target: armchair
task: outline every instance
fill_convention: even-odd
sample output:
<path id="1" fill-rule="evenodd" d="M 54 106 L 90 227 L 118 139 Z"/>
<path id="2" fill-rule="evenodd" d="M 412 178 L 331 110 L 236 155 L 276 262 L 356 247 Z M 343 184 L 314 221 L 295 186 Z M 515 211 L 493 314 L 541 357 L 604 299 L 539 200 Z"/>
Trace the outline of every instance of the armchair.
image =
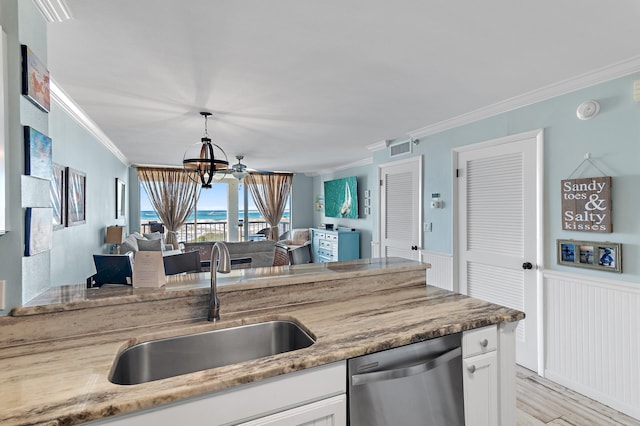
<path id="1" fill-rule="evenodd" d="M 291 265 L 312 263 L 312 258 L 311 245 L 312 244 L 308 243 L 301 246 L 289 249 L 288 253 L 290 262 Z"/>
<path id="2" fill-rule="evenodd" d="M 179 253 L 162 257 L 165 271 L 165 275 L 174 275 L 182 273 L 194 273 L 201 272 L 201 266 L 200 253 L 197 251 L 191 251 L 189 252 Z"/>
<path id="3" fill-rule="evenodd" d="M 126 254 L 94 254 L 93 257 L 96 270 L 96 274 L 90 277 L 87 281 L 87 286 L 90 287 L 94 285 L 100 286 L 104 284 L 120 284 L 131 285 L 133 272 L 132 265 L 133 264 L 132 253 Z"/>
<path id="4" fill-rule="evenodd" d="M 284 246 L 292 248 L 294 246 L 301 246 L 311 241 L 310 230 L 307 228 L 295 228 L 290 231 L 284 233 L 280 238 L 279 243 Z"/>

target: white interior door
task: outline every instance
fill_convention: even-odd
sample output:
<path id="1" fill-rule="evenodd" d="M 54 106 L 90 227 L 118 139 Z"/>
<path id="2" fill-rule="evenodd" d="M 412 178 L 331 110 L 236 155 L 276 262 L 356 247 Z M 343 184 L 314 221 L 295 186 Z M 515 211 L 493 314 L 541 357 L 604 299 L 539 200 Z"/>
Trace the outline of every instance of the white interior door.
<path id="1" fill-rule="evenodd" d="M 382 257 L 401 257 L 419 261 L 422 245 L 421 221 L 422 215 L 422 155 L 406 159 L 379 165 L 380 189 L 380 252 Z"/>
<path id="2" fill-rule="evenodd" d="M 526 316 L 516 330 L 516 363 L 538 372 L 538 261 L 539 207 L 538 154 L 542 148 L 542 132 L 533 132 L 464 148 L 458 151 L 457 169 L 458 221 L 457 226 L 458 242 L 457 251 L 458 275 L 461 292 L 470 296 L 524 311 Z"/>

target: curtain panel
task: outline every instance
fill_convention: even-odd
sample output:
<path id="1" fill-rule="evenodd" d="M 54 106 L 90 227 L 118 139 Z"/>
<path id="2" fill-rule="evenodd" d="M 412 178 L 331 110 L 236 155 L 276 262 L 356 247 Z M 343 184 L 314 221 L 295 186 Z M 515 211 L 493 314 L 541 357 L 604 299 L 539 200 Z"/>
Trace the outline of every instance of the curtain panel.
<path id="1" fill-rule="evenodd" d="M 293 174 L 287 173 L 259 174 L 252 173 L 245 177 L 245 182 L 250 190 L 257 208 L 269 225 L 270 231 L 268 238 L 277 241 L 279 237 L 279 232 L 278 225 L 283 215 L 286 204 L 291 188 Z"/>
<path id="2" fill-rule="evenodd" d="M 186 221 L 189 215 L 194 208 L 199 196 L 200 185 L 190 179 L 186 172 L 182 169 L 174 168 L 159 168 L 137 167 L 137 174 L 147 194 L 152 205 L 161 221 L 167 229 L 166 244 L 172 244 L 174 249 L 178 249 L 177 232 Z"/>

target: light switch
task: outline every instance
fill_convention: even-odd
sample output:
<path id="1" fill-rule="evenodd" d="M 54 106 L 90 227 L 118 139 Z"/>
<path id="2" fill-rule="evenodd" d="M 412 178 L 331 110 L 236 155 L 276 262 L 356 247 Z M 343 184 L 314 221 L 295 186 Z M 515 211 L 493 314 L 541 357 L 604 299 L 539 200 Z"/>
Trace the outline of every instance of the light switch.
<path id="1" fill-rule="evenodd" d="M 424 232 L 432 232 L 432 222 L 425 222 L 424 225 Z"/>

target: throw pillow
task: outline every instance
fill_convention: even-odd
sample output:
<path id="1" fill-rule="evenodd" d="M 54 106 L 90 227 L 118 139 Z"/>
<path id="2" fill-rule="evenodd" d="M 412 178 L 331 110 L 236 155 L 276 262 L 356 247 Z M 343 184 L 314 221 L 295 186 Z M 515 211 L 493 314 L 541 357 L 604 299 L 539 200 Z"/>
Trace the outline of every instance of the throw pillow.
<path id="1" fill-rule="evenodd" d="M 124 240 L 120 247 L 120 253 L 135 252 L 139 251 L 138 247 L 137 238 L 136 239 L 134 235 L 128 235 Z"/>
<path id="2" fill-rule="evenodd" d="M 144 236 L 146 239 L 151 240 L 162 240 L 163 236 L 160 232 L 155 232 L 151 233 L 145 233 Z"/>
<path id="3" fill-rule="evenodd" d="M 162 241 L 160 240 L 138 240 L 137 242 L 139 251 L 162 251 Z"/>

